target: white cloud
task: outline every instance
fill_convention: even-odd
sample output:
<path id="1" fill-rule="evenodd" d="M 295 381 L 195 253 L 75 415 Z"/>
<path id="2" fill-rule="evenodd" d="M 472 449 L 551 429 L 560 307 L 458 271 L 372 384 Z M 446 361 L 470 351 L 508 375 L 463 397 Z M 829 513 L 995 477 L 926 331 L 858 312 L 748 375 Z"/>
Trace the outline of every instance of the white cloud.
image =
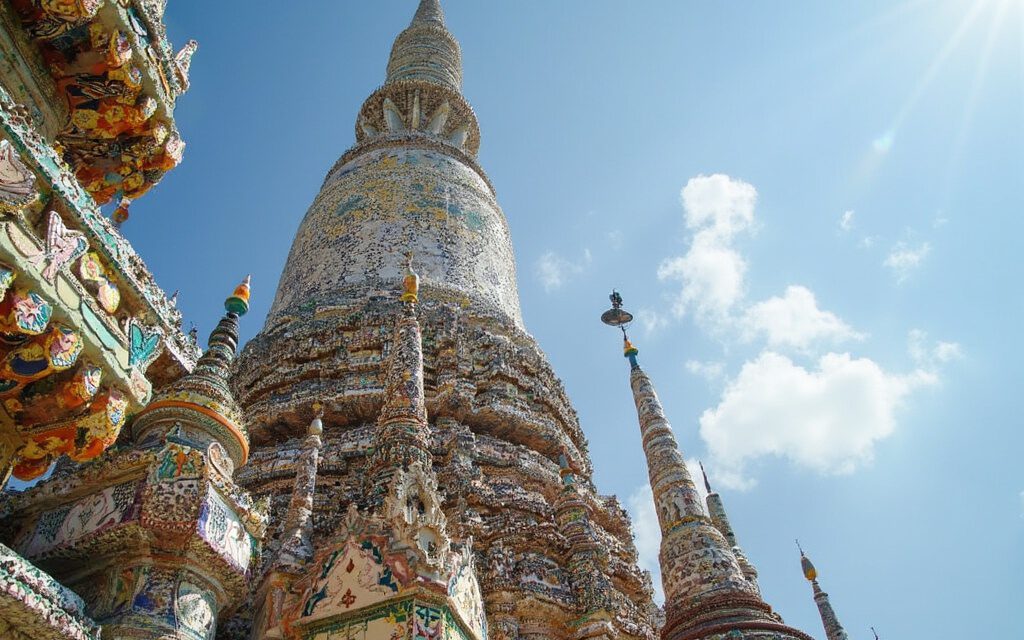
<path id="1" fill-rule="evenodd" d="M 691 309 L 695 309 L 702 318 L 721 321 L 744 294 L 744 279 L 747 268 L 746 262 L 738 252 L 722 244 L 712 233 L 702 232 L 696 235 L 687 254 L 666 260 L 659 266 L 657 274 L 661 280 L 672 279 L 682 281 L 682 288 L 673 306 L 676 315 L 681 316 Z"/>
<path id="2" fill-rule="evenodd" d="M 613 250 L 619 250 L 622 248 L 624 239 L 623 233 L 619 230 L 612 230 L 607 232 L 606 233 L 606 239 Z"/>
<path id="3" fill-rule="evenodd" d="M 754 220 L 754 209 L 757 198 L 756 189 L 750 184 L 723 174 L 715 174 L 710 176 L 700 175 L 690 179 L 681 192 L 682 203 L 685 209 L 687 226 L 693 229 L 710 229 L 717 236 L 728 238 L 753 226 Z"/>
<path id="4" fill-rule="evenodd" d="M 908 352 L 917 366 L 931 370 L 937 369 L 939 365 L 963 358 L 963 350 L 960 344 L 955 342 L 938 341 L 930 345 L 928 343 L 928 335 L 924 330 L 914 329 L 908 333 Z"/>
<path id="5" fill-rule="evenodd" d="M 651 488 L 649 484 L 645 484 L 634 491 L 627 501 L 631 517 L 638 556 L 638 565 L 651 573 L 656 603 L 664 603 L 664 595 L 662 587 L 659 558 L 661 534 Z"/>
<path id="6" fill-rule="evenodd" d="M 838 343 L 850 340 L 861 340 L 865 336 L 857 332 L 832 312 L 819 310 L 814 293 L 804 286 L 788 286 L 783 297 L 773 297 L 748 307 L 740 321 L 740 326 L 744 339 L 749 342 L 756 337 L 764 337 L 770 347 L 792 347 L 806 351 L 811 345 L 825 342 Z"/>
<path id="7" fill-rule="evenodd" d="M 902 241 L 893 246 L 882 264 L 892 270 L 899 283 L 906 281 L 912 272 L 921 266 L 931 251 L 930 244 L 926 242 L 916 247 L 911 247 Z"/>
<path id="8" fill-rule="evenodd" d="M 718 381 L 724 374 L 725 370 L 725 366 L 724 362 L 712 361 L 703 362 L 695 360 L 688 360 L 685 365 L 688 372 L 703 378 L 710 382 Z"/>
<path id="9" fill-rule="evenodd" d="M 751 230 L 754 226 L 754 209 L 758 194 L 752 185 L 722 174 L 702 175 L 690 179 L 680 193 L 687 227 L 695 231 L 686 255 L 665 259 L 658 269 L 659 280 L 679 280 L 683 286 L 672 307 L 677 316 L 681 316 L 692 309 L 703 319 L 721 321 L 744 294 L 744 280 L 747 268 L 745 260 L 731 245 L 737 233 Z"/>
<path id="10" fill-rule="evenodd" d="M 761 352 L 728 381 L 717 405 L 704 411 L 700 419 L 700 434 L 708 449 L 716 483 L 733 488 L 750 488 L 755 481 L 749 472 L 752 464 L 765 457 L 781 457 L 800 467 L 824 474 L 848 474 L 872 459 L 876 444 L 893 434 L 901 404 L 918 389 L 938 383 L 940 366 L 964 356 L 961 346 L 954 342 L 928 342 L 924 332 L 912 332 L 909 347 L 915 364 L 909 372 L 889 372 L 869 358 L 834 352 L 836 345 L 867 338 L 833 312 L 819 308 L 815 293 L 805 286 L 789 285 L 782 294 L 752 303 L 746 297 L 748 263 L 735 244 L 738 234 L 756 229 L 756 188 L 744 182 L 720 174 L 691 178 L 682 191 L 685 221 L 692 234 L 685 254 L 666 258 L 658 268 L 658 279 L 681 282 L 672 310 L 678 316 L 692 313 L 703 330 L 720 338 L 726 348 L 734 341 L 756 343 Z M 901 282 L 924 263 L 932 248 L 926 241 L 915 247 L 903 242 L 894 245 L 883 263 Z M 687 371 L 713 381 L 725 379 L 726 362 L 687 361 Z M 856 229 L 854 210 L 844 212 L 838 222 L 843 233 Z M 868 250 L 881 240 L 877 236 L 864 236 L 859 244 Z M 813 363 L 797 363 L 784 353 L 793 351 L 803 358 L 813 357 Z M 891 147 L 892 136 L 884 136 L 879 145 L 883 151 Z"/>
<path id="11" fill-rule="evenodd" d="M 896 412 L 911 391 L 938 381 L 934 373 L 919 369 L 905 375 L 886 372 L 875 362 L 866 358 L 854 358 L 847 354 L 829 353 L 821 357 L 815 369 L 807 369 L 773 351 L 765 351 L 754 360 L 746 363 L 739 374 L 726 388 L 717 407 L 705 411 L 700 418 L 700 433 L 712 456 L 717 480 L 728 486 L 746 489 L 752 482 L 745 470 L 749 463 L 764 456 L 784 457 L 797 465 L 823 474 L 844 474 L 871 460 L 876 443 L 892 434 L 896 426 Z"/>
<path id="12" fill-rule="evenodd" d="M 546 292 L 550 293 L 559 289 L 574 277 L 580 275 L 590 266 L 592 259 L 589 249 L 584 249 L 582 259 L 578 261 L 571 261 L 552 251 L 543 254 L 537 261 L 535 267 L 536 276 L 540 281 Z"/>
<path id="13" fill-rule="evenodd" d="M 847 210 L 842 215 L 839 222 L 840 229 L 844 232 L 848 232 L 854 228 L 854 220 L 855 212 L 852 210 Z"/>

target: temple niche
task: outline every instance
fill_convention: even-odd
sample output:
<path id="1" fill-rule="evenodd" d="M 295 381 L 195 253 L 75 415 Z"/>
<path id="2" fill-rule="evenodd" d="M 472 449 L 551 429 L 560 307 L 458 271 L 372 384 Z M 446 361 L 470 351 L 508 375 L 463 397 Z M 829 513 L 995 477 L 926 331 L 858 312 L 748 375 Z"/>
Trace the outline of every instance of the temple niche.
<path id="1" fill-rule="evenodd" d="M 755 568 L 739 547 L 720 496 L 712 491 L 703 505 L 651 381 L 627 337 L 624 348 L 662 536 L 663 609 L 655 605 L 650 575 L 639 568 L 628 515 L 616 498 L 596 491 L 586 438 L 572 403 L 522 319 L 510 228 L 477 154 L 483 137 L 476 115 L 462 91 L 462 53 L 437 0 L 420 0 L 410 23 L 394 40 L 383 81 L 354 116 L 354 143 L 330 169 L 299 227 L 261 332 L 246 345 L 239 345 L 239 323 L 248 311 L 252 284 L 247 276 L 231 293 L 205 350 L 182 329 L 176 294 L 165 295 L 121 232 L 131 207 L 183 159 L 184 144 L 172 114 L 187 87 L 195 40 L 174 51 L 162 22 L 167 0 L 3 0 L 0 4 L 0 404 L 0 483 L 12 476 L 34 486 L 2 495 L 0 517 L 0 637 L 13 639 L 340 640 L 719 640 L 725 638 L 810 640 L 786 624 L 762 598 Z M 805 570 L 831 640 L 846 637 L 806 557 Z M 630 316 L 615 293 L 603 321 L 623 328 Z"/>

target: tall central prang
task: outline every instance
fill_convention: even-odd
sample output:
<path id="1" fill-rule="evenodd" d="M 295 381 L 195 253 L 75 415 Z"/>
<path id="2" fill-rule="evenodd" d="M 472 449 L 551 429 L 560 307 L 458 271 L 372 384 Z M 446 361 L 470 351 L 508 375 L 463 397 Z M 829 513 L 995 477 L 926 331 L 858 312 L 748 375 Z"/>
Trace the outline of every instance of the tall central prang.
<path id="1" fill-rule="evenodd" d="M 598 495 L 593 485 L 586 441 L 568 397 L 545 357 L 522 324 L 510 231 L 491 184 L 476 159 L 481 137 L 476 116 L 461 92 L 461 48 L 447 29 L 438 0 L 422 0 L 409 27 L 394 40 L 384 84 L 366 99 L 356 119 L 356 142 L 332 167 L 299 228 L 263 331 L 243 350 L 232 382 L 247 417 L 253 450 L 248 464 L 235 477 L 252 494 L 272 500 L 264 566 L 285 547 L 321 550 L 348 521 L 350 508 L 375 509 L 381 497 L 372 490 L 381 467 L 380 415 L 394 402 L 396 341 L 408 316 L 397 296 L 408 276 L 407 254 L 420 279 L 416 317 L 422 332 L 422 391 L 426 417 L 423 437 L 449 536 L 471 543 L 491 638 L 654 638 L 650 578 L 638 569 L 627 515 L 615 498 Z M 293 506 L 297 476 L 316 478 L 310 520 Z M 314 403 L 322 413 L 322 445 L 315 456 L 304 443 Z"/>

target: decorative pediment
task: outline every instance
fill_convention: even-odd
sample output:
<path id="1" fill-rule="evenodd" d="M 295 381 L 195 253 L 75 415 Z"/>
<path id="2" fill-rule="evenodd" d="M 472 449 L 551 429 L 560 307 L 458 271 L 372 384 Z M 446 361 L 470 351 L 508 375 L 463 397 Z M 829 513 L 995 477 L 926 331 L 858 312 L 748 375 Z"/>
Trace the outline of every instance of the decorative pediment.
<path id="1" fill-rule="evenodd" d="M 300 589 L 299 609 L 292 614 L 294 619 L 304 624 L 318 620 L 352 612 L 396 596 L 416 580 L 404 554 L 389 552 L 386 538 L 377 536 L 359 537 L 351 536 L 339 544 L 334 545 L 313 564 L 307 577 L 308 586 Z"/>

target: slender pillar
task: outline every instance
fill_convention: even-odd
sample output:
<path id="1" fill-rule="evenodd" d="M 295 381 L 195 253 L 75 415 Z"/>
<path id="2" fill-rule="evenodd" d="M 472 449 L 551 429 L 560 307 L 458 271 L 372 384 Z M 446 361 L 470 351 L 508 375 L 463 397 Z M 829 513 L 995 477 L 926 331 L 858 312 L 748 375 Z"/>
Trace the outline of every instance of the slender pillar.
<path id="1" fill-rule="evenodd" d="M 260 581 L 254 601 L 258 610 L 254 616 L 251 636 L 253 640 L 276 639 L 284 637 L 281 622 L 284 603 L 293 583 L 302 573 L 307 564 L 312 560 L 314 552 L 312 541 L 313 529 L 313 504 L 323 428 L 321 406 L 314 405 L 314 417 L 309 426 L 296 465 L 296 476 L 284 523 L 280 545 L 274 557 Z"/>
<path id="2" fill-rule="evenodd" d="M 814 565 L 801 549 L 801 565 L 805 578 L 811 583 L 815 601 L 819 611 L 828 640 L 848 640 L 848 635 L 839 621 L 832 607 L 828 594 L 821 589 L 817 579 L 817 572 Z"/>
<path id="3" fill-rule="evenodd" d="M 736 536 L 730 522 L 721 497 L 717 492 L 713 491 L 702 463 L 701 468 L 703 479 L 707 492 L 706 503 L 711 522 L 722 534 L 730 546 L 748 582 L 760 593 L 759 586 L 757 580 L 758 574 L 756 569 L 746 556 L 738 544 Z"/>
<path id="4" fill-rule="evenodd" d="M 810 640 L 809 636 L 784 624 L 761 598 L 757 588 L 748 580 L 729 542 L 704 511 L 696 488 L 652 382 L 637 362 L 638 351 L 624 335 L 624 354 L 631 366 L 631 385 L 641 431 L 641 436 L 662 537 L 659 559 L 665 596 L 666 623 L 662 630 L 662 640 L 703 640 L 725 636 L 741 638 L 769 638 Z"/>
<path id="5" fill-rule="evenodd" d="M 384 403 L 378 418 L 378 425 L 368 481 L 373 485 L 370 494 L 370 505 L 378 505 L 382 501 L 396 472 L 417 463 L 426 471 L 432 471 L 432 457 L 429 451 L 429 436 L 423 384 L 423 359 L 421 330 L 416 314 L 416 304 L 418 300 L 418 276 L 412 271 L 410 255 L 406 275 L 403 281 L 402 312 L 396 323 L 385 375 Z"/>
<path id="6" fill-rule="evenodd" d="M 603 640 L 616 636 L 612 621 L 611 586 L 606 574 L 608 561 L 607 551 L 596 537 L 591 522 L 591 508 L 576 486 L 574 473 L 564 452 L 559 457 L 560 470 L 563 486 L 561 493 L 555 504 L 555 512 L 560 531 L 569 543 L 568 568 L 575 598 L 583 615 L 577 620 L 575 639 Z"/>

